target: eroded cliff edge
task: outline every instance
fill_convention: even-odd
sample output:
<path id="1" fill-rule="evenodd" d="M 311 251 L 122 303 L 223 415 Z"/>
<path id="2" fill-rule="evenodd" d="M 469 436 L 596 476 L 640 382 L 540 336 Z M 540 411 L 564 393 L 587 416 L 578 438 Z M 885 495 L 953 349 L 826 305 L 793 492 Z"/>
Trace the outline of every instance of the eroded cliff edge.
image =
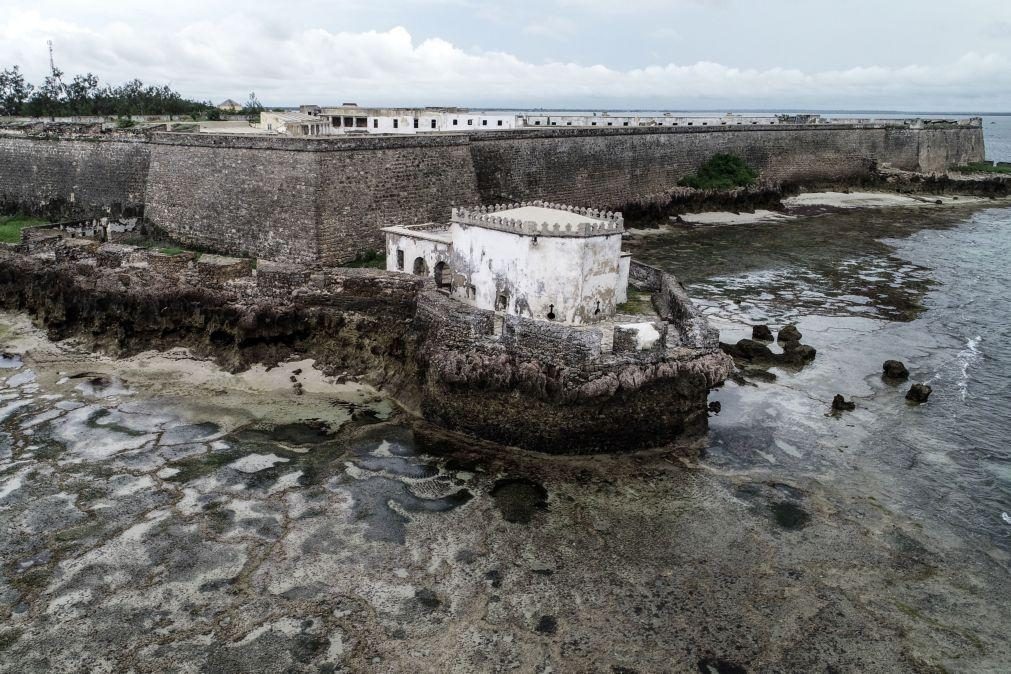
<path id="1" fill-rule="evenodd" d="M 212 256 L 171 255 L 85 239 L 66 239 L 56 236 L 0 251 L 0 306 L 28 313 L 56 339 L 78 337 L 94 348 L 116 355 L 183 346 L 237 371 L 259 362 L 272 365 L 296 356 L 313 358 L 325 372 L 353 371 L 384 390 L 407 409 L 445 427 L 496 442 L 551 453 L 617 451 L 672 444 L 689 445 L 707 432 L 707 392 L 727 377 L 733 364 L 718 348 L 718 339 L 673 277 L 643 265 L 634 265 L 633 282 L 653 293 L 659 338 L 645 349 L 630 332 L 616 326 L 611 345 L 598 328 L 580 329 L 474 309 L 448 298 L 423 278 L 374 270 L 302 267 L 260 261 L 254 271 L 250 261 Z"/>

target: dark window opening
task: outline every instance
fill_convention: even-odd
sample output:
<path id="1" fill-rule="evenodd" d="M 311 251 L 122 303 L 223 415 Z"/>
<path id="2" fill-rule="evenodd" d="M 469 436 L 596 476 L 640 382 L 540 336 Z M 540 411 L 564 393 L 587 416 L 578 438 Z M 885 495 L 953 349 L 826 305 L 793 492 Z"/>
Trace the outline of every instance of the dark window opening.
<path id="1" fill-rule="evenodd" d="M 598 315 L 601 313 L 600 302 L 601 301 L 596 301 L 596 307 L 594 313 L 594 315 Z"/>
<path id="2" fill-rule="evenodd" d="M 393 119 L 393 128 L 398 128 L 399 124 L 399 120 L 397 119 Z"/>
<path id="3" fill-rule="evenodd" d="M 378 118 L 374 119 L 373 120 L 373 128 L 378 128 L 378 122 L 379 122 Z"/>
<path id="4" fill-rule="evenodd" d="M 397 249 L 396 253 L 396 257 L 397 269 L 403 271 L 405 264 L 405 257 L 403 249 Z"/>
<path id="5" fill-rule="evenodd" d="M 415 128 L 419 128 L 419 119 L 417 118 L 413 118 L 413 127 Z"/>
<path id="6" fill-rule="evenodd" d="M 627 121 L 623 123 L 623 126 L 629 126 L 629 121 L 628 123 Z"/>
<path id="7" fill-rule="evenodd" d="M 429 270 L 426 262 L 423 257 L 419 257 L 414 260 L 413 266 L 413 274 L 418 275 L 427 276 Z"/>
<path id="8" fill-rule="evenodd" d="M 467 285 L 466 290 L 466 294 L 467 298 L 472 300 L 476 298 L 476 287 L 473 285 Z"/>
<path id="9" fill-rule="evenodd" d="M 498 294 L 496 301 L 495 308 L 498 311 L 507 311 L 509 303 L 509 298 L 508 294 Z"/>
<path id="10" fill-rule="evenodd" d="M 536 121 L 535 120 L 534 125 L 540 125 L 541 123 L 540 121 Z"/>
<path id="11" fill-rule="evenodd" d="M 548 312 L 546 317 L 550 320 L 554 320 L 556 316 L 554 312 L 554 305 L 550 303 L 549 308 L 549 312 Z"/>
<path id="12" fill-rule="evenodd" d="M 612 124 L 613 123 L 609 122 L 608 121 L 607 126 L 612 126 Z"/>
<path id="13" fill-rule="evenodd" d="M 497 122 L 497 126 L 503 126 L 503 120 L 498 120 Z"/>
<path id="14" fill-rule="evenodd" d="M 597 125 L 597 122 L 591 122 L 592 127 Z"/>
<path id="15" fill-rule="evenodd" d="M 434 129 L 437 127 L 437 123 L 435 119 L 432 119 L 430 125 L 431 128 Z"/>
<path id="16" fill-rule="evenodd" d="M 355 128 L 367 128 L 367 117 L 356 117 L 355 120 Z"/>
<path id="17" fill-rule="evenodd" d="M 468 119 L 467 122 L 468 125 L 471 126 L 473 125 L 473 119 Z"/>
<path id="18" fill-rule="evenodd" d="M 348 127 L 353 127 L 354 125 L 354 118 L 352 117 L 344 117 L 343 120 L 343 126 Z"/>
<path id="19" fill-rule="evenodd" d="M 452 121 L 452 125 L 458 125 L 458 119 L 453 119 Z"/>
<path id="20" fill-rule="evenodd" d="M 488 120 L 484 119 L 486 120 L 482 120 L 482 124 L 483 126 L 487 126 L 487 124 Z"/>

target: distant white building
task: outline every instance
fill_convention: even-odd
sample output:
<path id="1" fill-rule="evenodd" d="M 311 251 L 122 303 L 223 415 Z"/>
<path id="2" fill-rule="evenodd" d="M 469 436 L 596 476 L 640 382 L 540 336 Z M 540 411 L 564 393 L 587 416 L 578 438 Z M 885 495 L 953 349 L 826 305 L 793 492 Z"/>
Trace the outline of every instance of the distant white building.
<path id="1" fill-rule="evenodd" d="M 621 252 L 621 236 L 624 230 L 621 214 L 540 202 L 452 210 L 451 223 L 386 227 L 388 270 L 430 276 L 457 300 L 479 308 L 514 315 L 579 325 L 604 321 L 614 316 L 617 305 L 626 301 L 630 255 Z"/>
<path id="2" fill-rule="evenodd" d="M 333 135 L 335 132 L 327 119 L 300 112 L 287 111 L 283 112 L 267 111 L 261 111 L 258 128 L 264 132 L 281 134 L 293 136 L 318 136 Z"/>
<path id="3" fill-rule="evenodd" d="M 472 112 L 461 108 L 377 108 L 359 107 L 353 103 L 335 107 L 301 105 L 300 111 L 328 120 L 337 133 L 362 133 L 407 134 L 434 132 L 503 130 L 516 128 L 517 115 L 511 114 Z"/>

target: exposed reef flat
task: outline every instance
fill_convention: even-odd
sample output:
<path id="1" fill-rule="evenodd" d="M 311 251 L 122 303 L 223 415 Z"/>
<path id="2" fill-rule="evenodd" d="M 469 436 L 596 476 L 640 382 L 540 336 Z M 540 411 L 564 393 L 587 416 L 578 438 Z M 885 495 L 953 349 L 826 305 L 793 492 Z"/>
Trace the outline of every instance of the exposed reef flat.
<path id="1" fill-rule="evenodd" d="M 401 414 L 373 390 L 319 381 L 319 392 L 296 395 L 283 380 L 233 374 L 181 352 L 162 357 L 98 358 L 71 343 L 52 344 L 23 317 L 0 316 L 6 346 L 21 353 L 2 362 L 4 454 L 0 454 L 0 560 L 0 672 L 209 670 L 223 673 L 351 671 L 485 672 L 490 671 L 813 671 L 830 663 L 841 670 L 920 672 L 943 665 L 988 666 L 1007 656 L 1000 610 L 983 590 L 993 579 L 958 563 L 971 554 L 954 541 L 934 538 L 885 503 L 847 493 L 812 469 L 792 476 L 725 465 L 685 464 L 677 454 L 662 450 L 621 456 L 548 457 L 467 441 Z M 281 363 L 277 371 L 290 374 L 306 363 Z"/>
<path id="2" fill-rule="evenodd" d="M 920 193 L 903 193 L 892 191 L 821 191 L 817 192 L 806 192 L 782 198 L 777 210 L 758 208 L 752 210 L 728 211 L 715 210 L 702 212 L 686 212 L 674 217 L 657 228 L 641 228 L 629 229 L 630 234 L 637 236 L 646 236 L 666 228 L 698 227 L 728 225 L 743 225 L 778 222 L 809 216 L 862 208 L 926 208 L 935 209 L 941 207 L 991 206 L 1006 203 L 1006 197 L 995 201 L 989 197 L 970 194 Z"/>

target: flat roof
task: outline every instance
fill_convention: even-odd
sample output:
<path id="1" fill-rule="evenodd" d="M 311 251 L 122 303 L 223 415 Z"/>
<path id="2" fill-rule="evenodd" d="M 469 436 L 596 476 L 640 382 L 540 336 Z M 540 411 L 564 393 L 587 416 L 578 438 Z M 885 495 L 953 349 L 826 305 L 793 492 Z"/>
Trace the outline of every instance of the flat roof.
<path id="1" fill-rule="evenodd" d="M 573 225 L 586 222 L 597 223 L 607 222 L 602 219 L 570 211 L 539 206 L 522 206 L 494 212 L 494 217 L 514 219 L 525 222 L 546 223 L 550 224 Z"/>
<path id="2" fill-rule="evenodd" d="M 381 231 L 385 232 L 413 238 L 452 245 L 452 240 L 448 225 L 436 223 L 428 223 L 421 225 L 392 226 L 382 228 Z"/>

